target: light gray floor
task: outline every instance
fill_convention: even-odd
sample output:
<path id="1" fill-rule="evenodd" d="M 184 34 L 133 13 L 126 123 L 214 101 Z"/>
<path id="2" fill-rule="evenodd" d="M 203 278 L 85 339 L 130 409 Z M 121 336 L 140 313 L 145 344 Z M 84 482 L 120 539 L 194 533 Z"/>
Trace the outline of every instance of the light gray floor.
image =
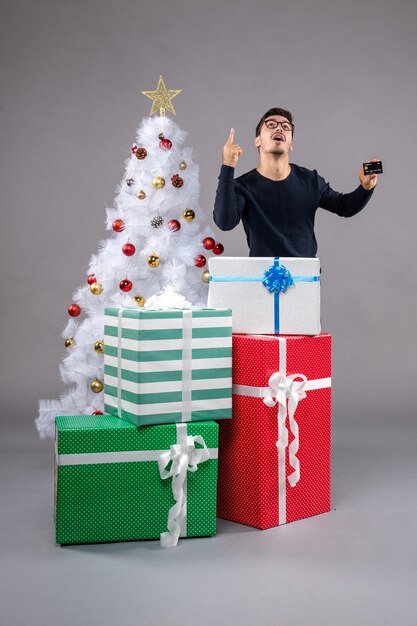
<path id="1" fill-rule="evenodd" d="M 2 596 L 0 621 L 3 626 L 77 626 L 112 625 L 129 626 L 224 625 L 340 626 L 411 626 L 417 623 L 416 598 L 416 526 L 417 508 L 416 501 L 417 463 L 415 428 L 408 420 L 395 417 L 391 426 L 385 419 L 375 425 L 344 422 L 333 430 L 333 512 L 267 531 L 261 531 L 219 520 L 217 537 L 205 539 L 183 539 L 175 550 L 161 550 L 157 541 L 60 547 L 55 546 L 52 515 L 53 497 L 53 447 L 51 441 L 39 441 L 30 424 L 17 424 L 1 434 L 1 584 Z"/>

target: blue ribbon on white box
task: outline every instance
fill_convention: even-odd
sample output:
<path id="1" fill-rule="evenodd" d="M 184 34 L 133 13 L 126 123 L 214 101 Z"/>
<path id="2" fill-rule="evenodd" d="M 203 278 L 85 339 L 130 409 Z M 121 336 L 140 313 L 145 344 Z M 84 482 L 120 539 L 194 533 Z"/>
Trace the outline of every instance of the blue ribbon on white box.
<path id="1" fill-rule="evenodd" d="M 280 329 L 280 318 L 279 301 L 280 293 L 285 293 L 289 287 L 293 286 L 297 282 L 320 282 L 320 276 L 293 276 L 285 265 L 280 263 L 280 257 L 275 257 L 273 265 L 267 268 L 262 276 L 214 276 L 210 275 L 210 281 L 215 282 L 261 282 L 269 292 L 274 293 L 274 332 L 279 335 Z"/>

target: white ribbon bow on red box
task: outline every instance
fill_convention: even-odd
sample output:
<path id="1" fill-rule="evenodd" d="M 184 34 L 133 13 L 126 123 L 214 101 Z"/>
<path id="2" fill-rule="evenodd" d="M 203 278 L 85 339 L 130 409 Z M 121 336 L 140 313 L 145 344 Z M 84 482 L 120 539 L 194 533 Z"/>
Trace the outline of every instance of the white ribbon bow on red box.
<path id="1" fill-rule="evenodd" d="M 270 408 L 278 404 L 278 428 L 279 438 L 276 444 L 278 448 L 284 449 L 288 446 L 289 432 L 286 426 L 287 410 L 287 400 L 288 402 L 288 412 L 290 428 L 294 438 L 289 447 L 289 460 L 294 472 L 288 476 L 288 481 L 292 487 L 296 485 L 300 478 L 300 465 L 299 460 L 296 455 L 299 448 L 299 432 L 298 425 L 294 417 L 299 401 L 306 398 L 305 387 L 308 379 L 302 374 L 295 374 L 288 376 L 278 371 L 271 375 L 268 382 L 269 388 L 263 400 L 264 404 Z M 296 381 L 297 378 L 301 378 L 301 381 Z"/>

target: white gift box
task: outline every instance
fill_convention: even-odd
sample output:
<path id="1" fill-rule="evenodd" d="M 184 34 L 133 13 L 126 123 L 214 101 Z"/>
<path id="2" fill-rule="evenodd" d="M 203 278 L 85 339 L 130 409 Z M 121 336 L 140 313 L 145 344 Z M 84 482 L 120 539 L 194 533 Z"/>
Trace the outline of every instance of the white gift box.
<path id="1" fill-rule="evenodd" d="M 209 259 L 209 271 L 210 275 L 208 307 L 231 308 L 233 312 L 233 333 L 270 334 L 288 334 L 315 335 L 321 332 L 320 313 L 320 262 L 318 258 L 280 257 L 215 257 Z"/>

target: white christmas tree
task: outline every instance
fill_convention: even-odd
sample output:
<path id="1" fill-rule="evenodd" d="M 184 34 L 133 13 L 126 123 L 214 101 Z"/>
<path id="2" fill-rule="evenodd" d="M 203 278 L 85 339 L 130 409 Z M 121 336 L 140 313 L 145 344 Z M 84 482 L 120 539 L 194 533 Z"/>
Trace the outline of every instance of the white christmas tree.
<path id="1" fill-rule="evenodd" d="M 78 415 L 101 414 L 103 410 L 104 307 L 136 308 L 146 306 L 147 301 L 166 287 L 169 295 L 173 290 L 194 305 L 205 306 L 209 279 L 206 261 L 207 254 L 222 254 L 223 244 L 217 243 L 206 225 L 199 204 L 198 166 L 193 162 L 192 149 L 183 145 L 187 134 L 165 115 L 166 111 L 176 114 L 171 100 L 181 91 L 167 90 L 161 76 L 156 91 L 141 92 L 153 100 L 150 116 L 143 119 L 125 166 L 125 173 L 118 188 L 113 208 L 107 209 L 107 228 L 112 234 L 99 244 L 99 251 L 91 256 L 86 283 L 76 291 L 68 311 L 70 318 L 63 332 L 67 353 L 60 366 L 61 378 L 71 388 L 58 400 L 41 400 L 39 414 L 36 424 L 41 437 L 54 436 L 54 420 L 57 415 Z"/>

